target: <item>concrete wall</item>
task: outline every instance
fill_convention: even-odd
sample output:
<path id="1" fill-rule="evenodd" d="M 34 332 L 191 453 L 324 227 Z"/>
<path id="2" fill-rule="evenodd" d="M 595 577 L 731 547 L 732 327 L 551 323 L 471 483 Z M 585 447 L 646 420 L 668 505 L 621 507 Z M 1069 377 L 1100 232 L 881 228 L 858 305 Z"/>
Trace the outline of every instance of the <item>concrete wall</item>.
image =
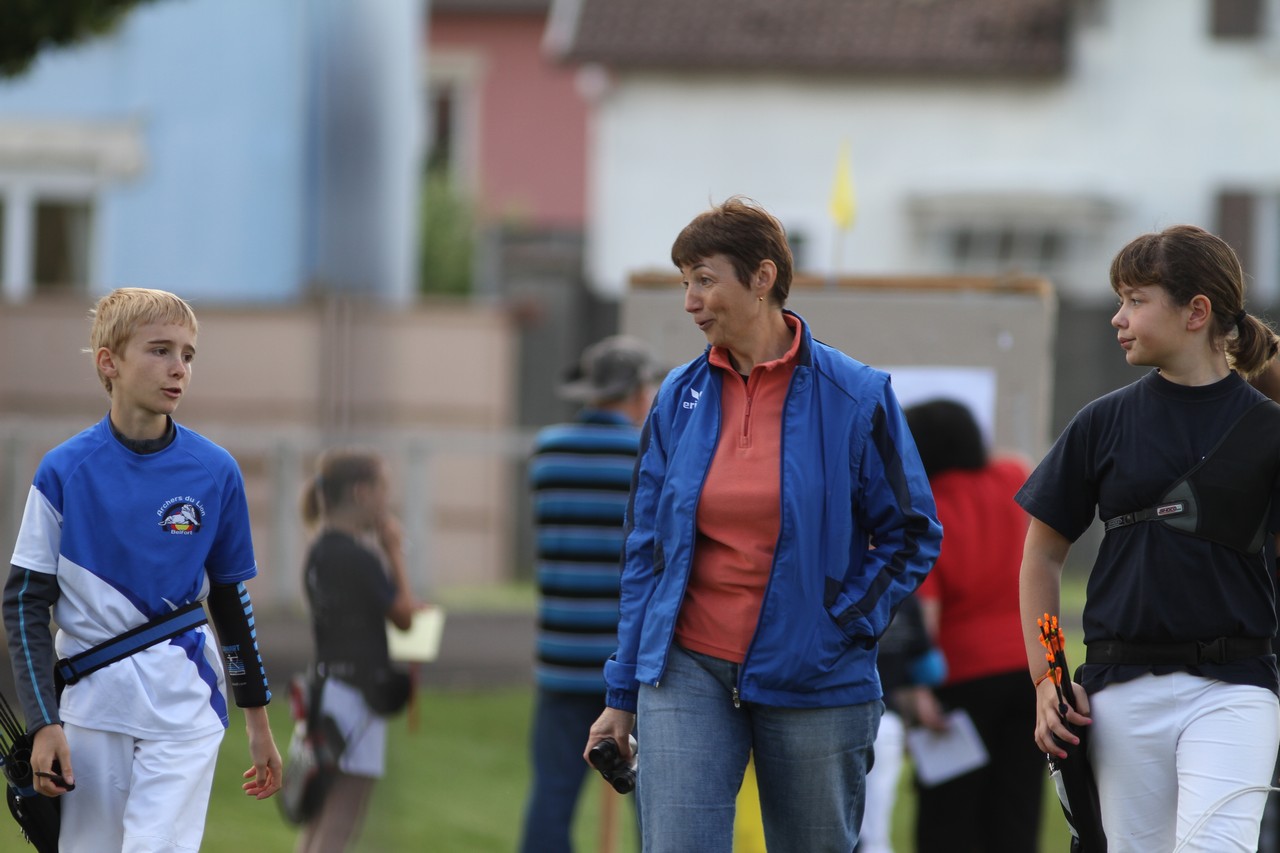
<path id="1" fill-rule="evenodd" d="M 989 438 L 995 448 L 1037 459 L 1048 449 L 1052 392 L 1053 345 L 1057 303 L 1049 283 L 1039 279 L 923 278 L 890 277 L 882 278 L 845 278 L 828 284 L 814 279 L 795 281 L 787 306 L 805 318 L 814 337 L 876 368 L 973 368 L 994 373 L 994 395 L 990 412 L 975 413 L 992 428 Z M 685 363 L 705 350 L 706 339 L 683 309 L 678 279 L 667 276 L 635 276 L 623 302 L 622 330 L 648 340 L 668 366 Z"/>
<path id="2" fill-rule="evenodd" d="M 261 576 L 255 583 L 255 596 L 268 603 L 291 603 L 300 592 L 299 569 L 308 535 L 298 519 L 297 500 L 318 449 L 352 443 L 381 450 L 389 459 L 410 547 L 409 562 L 415 585 L 425 593 L 437 585 L 492 584 L 513 577 L 515 493 L 524 486 L 519 480 L 529 436 L 512 430 L 516 337 L 508 317 L 498 310 L 437 303 L 399 311 L 353 302 L 326 302 L 291 308 L 243 309 L 196 306 L 200 319 L 199 352 L 189 396 L 178 411 L 178 420 L 226 447 L 237 457 L 245 474 Z M 40 300 L 0 309 L 0 548 L 11 546 L 34 469 L 44 451 L 103 416 L 109 404 L 87 354 L 86 301 Z"/>

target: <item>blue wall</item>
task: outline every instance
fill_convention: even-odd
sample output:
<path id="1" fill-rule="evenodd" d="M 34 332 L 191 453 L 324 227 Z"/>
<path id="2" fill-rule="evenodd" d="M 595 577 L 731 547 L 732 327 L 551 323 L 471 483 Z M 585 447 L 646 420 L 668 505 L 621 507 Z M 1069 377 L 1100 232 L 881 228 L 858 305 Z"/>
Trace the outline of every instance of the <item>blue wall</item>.
<path id="1" fill-rule="evenodd" d="M 161 0 L 135 9 L 115 33 L 72 48 L 46 51 L 23 77 L 0 81 L 0 120 L 133 120 L 141 130 L 146 163 L 138 177 L 105 183 L 96 213 L 96 278 L 104 289 L 124 285 L 162 287 L 202 301 L 283 301 L 298 298 L 312 278 L 328 279 L 333 287 L 347 286 L 323 269 L 316 245 L 325 241 L 318 204 L 342 204 L 320 189 L 325 177 L 317 168 L 317 151 L 327 150 L 324 124 L 315 119 L 314 81 L 335 59 L 326 52 L 350 50 L 341 39 L 317 40 L 331 17 L 378 19 L 382 31 L 412 28 L 412 34 L 364 58 L 414 80 L 400 82 L 402 92 L 416 86 L 418 3 L 413 0 Z M 416 177 L 417 117 L 402 98 L 397 110 L 409 113 L 375 120 L 406 139 L 392 168 L 398 186 Z M 413 222 L 375 193 L 364 213 L 397 234 L 413 234 Z M 388 279 L 386 259 L 364 265 L 380 273 L 362 274 L 357 252 L 353 277 L 365 278 L 359 287 L 393 295 L 412 284 Z M 385 244 L 367 251 L 386 254 Z"/>

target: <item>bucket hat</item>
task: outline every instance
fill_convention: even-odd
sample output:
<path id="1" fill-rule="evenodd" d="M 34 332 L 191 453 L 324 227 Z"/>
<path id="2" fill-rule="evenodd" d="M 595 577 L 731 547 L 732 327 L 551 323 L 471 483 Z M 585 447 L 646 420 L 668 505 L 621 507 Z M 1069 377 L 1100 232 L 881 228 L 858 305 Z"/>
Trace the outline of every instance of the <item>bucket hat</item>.
<path id="1" fill-rule="evenodd" d="M 560 386 L 558 393 L 563 399 L 584 403 L 620 400 L 628 395 L 641 383 L 654 381 L 662 375 L 652 351 L 646 343 L 638 338 L 626 335 L 615 335 L 600 340 L 585 349 L 571 378 Z"/>

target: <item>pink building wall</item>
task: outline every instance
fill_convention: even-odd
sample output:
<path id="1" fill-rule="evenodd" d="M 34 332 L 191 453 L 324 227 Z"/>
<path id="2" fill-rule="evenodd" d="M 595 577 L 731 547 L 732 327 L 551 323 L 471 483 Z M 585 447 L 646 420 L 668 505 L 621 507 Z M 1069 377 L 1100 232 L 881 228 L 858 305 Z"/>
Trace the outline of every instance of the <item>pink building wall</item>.
<path id="1" fill-rule="evenodd" d="M 486 221 L 504 218 L 539 226 L 581 229 L 584 222 L 586 155 L 586 105 L 575 89 L 573 68 L 552 63 L 541 51 L 545 14 L 495 14 L 433 13 L 429 31 L 429 51 L 469 52 L 481 57 L 483 70 L 478 85 L 478 150 L 475 173 L 477 201 Z"/>

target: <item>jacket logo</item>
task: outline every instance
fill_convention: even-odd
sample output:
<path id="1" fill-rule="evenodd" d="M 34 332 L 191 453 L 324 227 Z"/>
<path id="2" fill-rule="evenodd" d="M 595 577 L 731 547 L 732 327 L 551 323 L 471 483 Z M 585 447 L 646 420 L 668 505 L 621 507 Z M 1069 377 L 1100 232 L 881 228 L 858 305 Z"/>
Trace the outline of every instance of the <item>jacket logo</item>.
<path id="1" fill-rule="evenodd" d="M 687 400 L 682 402 L 682 407 L 685 409 L 692 409 L 696 408 L 701 396 L 701 392 L 698 390 L 690 388 L 689 391 L 692 401 Z"/>
<path id="2" fill-rule="evenodd" d="M 176 497 L 166 502 L 156 514 L 162 519 L 159 523 L 163 530 L 174 535 L 191 535 L 197 533 L 202 528 L 204 512 L 200 501 L 189 497 Z"/>

